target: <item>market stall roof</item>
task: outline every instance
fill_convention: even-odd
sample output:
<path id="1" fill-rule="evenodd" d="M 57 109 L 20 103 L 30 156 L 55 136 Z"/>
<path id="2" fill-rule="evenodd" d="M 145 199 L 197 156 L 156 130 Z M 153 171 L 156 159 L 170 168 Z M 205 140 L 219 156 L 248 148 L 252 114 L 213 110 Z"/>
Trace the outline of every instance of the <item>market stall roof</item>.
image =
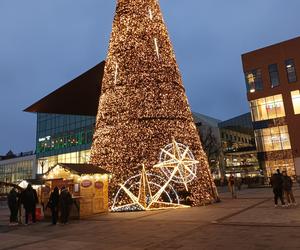
<path id="1" fill-rule="evenodd" d="M 25 181 L 32 185 L 43 185 L 44 184 L 44 180 L 42 179 L 25 179 Z"/>
<path id="2" fill-rule="evenodd" d="M 24 189 L 22 188 L 18 185 L 13 183 L 9 183 L 0 181 L 0 187 L 3 186 L 15 188 L 22 191 Z"/>
<path id="3" fill-rule="evenodd" d="M 94 67 L 51 93 L 30 106 L 24 110 L 25 112 L 40 113 L 62 114 L 77 115 L 81 115 L 96 116 L 99 103 L 99 99 L 101 91 L 101 85 L 104 71 L 105 61 L 103 61 Z"/>
<path id="4" fill-rule="evenodd" d="M 66 169 L 75 174 L 79 175 L 83 175 L 102 174 L 111 174 L 111 173 L 101 168 L 96 165 L 90 164 L 80 164 L 62 163 L 58 163 L 58 164 L 48 171 L 46 174 L 51 171 L 51 170 L 57 166 L 59 166 Z"/>

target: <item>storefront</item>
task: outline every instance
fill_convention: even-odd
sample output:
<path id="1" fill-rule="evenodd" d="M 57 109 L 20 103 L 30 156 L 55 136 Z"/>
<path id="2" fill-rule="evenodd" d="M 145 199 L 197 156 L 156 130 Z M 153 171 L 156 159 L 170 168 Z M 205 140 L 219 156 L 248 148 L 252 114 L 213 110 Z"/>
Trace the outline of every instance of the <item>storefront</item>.
<path id="1" fill-rule="evenodd" d="M 47 204 L 49 198 L 51 193 L 55 187 L 61 188 L 64 187 L 68 189 L 72 196 L 73 200 L 73 204 L 71 210 L 71 217 L 80 218 L 104 212 L 108 212 L 108 184 L 111 177 L 110 173 L 94 165 L 88 164 L 58 164 L 50 169 L 43 177 L 45 182 L 41 192 L 42 203 Z M 46 209 L 45 216 L 49 216 L 50 211 Z"/>

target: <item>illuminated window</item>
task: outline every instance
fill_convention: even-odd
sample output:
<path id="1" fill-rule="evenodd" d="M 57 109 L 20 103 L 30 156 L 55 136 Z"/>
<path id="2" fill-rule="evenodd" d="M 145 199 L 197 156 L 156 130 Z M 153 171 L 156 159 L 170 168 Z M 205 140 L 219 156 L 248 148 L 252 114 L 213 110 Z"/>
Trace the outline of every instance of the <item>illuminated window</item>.
<path id="1" fill-rule="evenodd" d="M 280 171 L 287 171 L 287 174 L 292 177 L 296 175 L 295 170 L 294 162 L 293 159 L 285 159 L 283 160 L 274 160 L 266 161 L 265 164 L 266 164 L 266 168 L 267 176 L 270 177 L 275 173 L 277 169 L 280 169 Z"/>
<path id="2" fill-rule="evenodd" d="M 252 117 L 253 121 L 260 121 L 264 120 L 273 119 L 286 116 L 285 115 L 285 109 L 281 93 L 280 95 L 270 96 L 265 98 L 261 98 L 250 102 Z"/>
<path id="3" fill-rule="evenodd" d="M 292 59 L 290 59 L 285 61 L 286 66 L 286 70 L 289 83 L 292 83 L 297 82 L 297 77 L 295 67 L 294 60 Z"/>
<path id="4" fill-rule="evenodd" d="M 300 114 L 300 91 L 298 90 L 294 91 L 292 91 L 291 93 L 292 103 L 293 101 L 294 114 Z"/>
<path id="5" fill-rule="evenodd" d="M 277 127 L 268 128 L 257 130 L 255 132 L 255 136 L 257 144 L 257 148 L 259 152 L 266 152 L 273 151 L 286 150 L 291 149 L 291 147 L 289 135 L 287 126 L 279 126 Z"/>
<path id="6" fill-rule="evenodd" d="M 263 89 L 262 74 L 261 69 L 257 69 L 245 73 L 246 83 L 247 88 L 248 92 L 252 93 L 258 90 L 262 90 Z"/>
<path id="7" fill-rule="evenodd" d="M 278 68 L 277 64 L 271 64 L 273 65 L 269 65 L 268 70 L 269 68 L 269 73 L 271 85 L 272 88 L 278 86 L 280 84 L 279 75 Z"/>

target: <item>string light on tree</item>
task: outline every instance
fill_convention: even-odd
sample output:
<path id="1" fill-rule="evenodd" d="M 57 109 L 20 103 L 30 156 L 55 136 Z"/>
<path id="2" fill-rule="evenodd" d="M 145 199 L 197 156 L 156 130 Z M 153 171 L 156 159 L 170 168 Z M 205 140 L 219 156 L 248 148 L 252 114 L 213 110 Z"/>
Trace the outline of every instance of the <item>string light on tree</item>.
<path id="1" fill-rule="evenodd" d="M 176 142 L 174 137 L 172 143 L 168 145 L 163 149 L 161 150 L 160 159 L 160 163 L 155 165 L 154 164 L 154 168 L 160 168 L 163 172 L 168 178 L 172 177 L 172 181 L 183 184 L 188 192 L 188 183 L 192 182 L 196 177 L 197 169 L 197 165 L 200 161 L 195 160 L 192 153 L 187 146 Z"/>
<path id="2" fill-rule="evenodd" d="M 157 153 L 174 138 L 183 145 L 187 145 L 199 163 L 196 168 L 190 165 L 190 169 L 195 175 L 193 181 L 189 182 L 192 176 L 187 177 L 184 172 L 189 169 L 182 169 L 173 177 L 181 179 L 184 189 L 188 182 L 193 206 L 213 201 L 215 197 L 214 187 L 206 157 L 201 145 L 198 133 L 196 129 L 170 39 L 157 0 L 118 0 L 104 73 L 101 89 L 101 93 L 95 130 L 91 152 L 91 163 L 96 164 L 112 173 L 114 177 L 110 184 L 110 200 L 112 206 L 113 198 L 120 188 L 119 184 L 130 178 L 139 174 L 138 165 L 144 162 L 147 172 L 157 163 Z M 124 204 L 126 199 L 128 195 L 124 194 Z M 185 174 L 179 178 L 178 174 Z"/>
<path id="3" fill-rule="evenodd" d="M 174 188 L 170 184 L 172 177 L 166 181 L 158 175 L 148 174 L 146 170 L 144 164 L 140 175 L 129 178 L 125 183 L 120 185 L 121 187 L 118 191 L 116 196 L 112 207 L 112 211 L 116 212 L 125 211 L 133 211 L 152 210 L 163 209 L 186 208 L 190 206 L 181 205 L 178 195 Z M 125 199 L 122 197 L 122 191 L 128 199 L 128 204 L 122 205 Z M 167 201 L 165 201 L 161 198 L 164 193 Z M 156 179 L 156 181 L 149 181 L 149 178 Z M 154 195 L 152 195 L 152 191 L 156 191 Z M 139 181 L 134 181 L 139 177 Z M 169 194 L 167 190 L 171 191 Z M 173 199 L 170 197 L 174 197 Z"/>

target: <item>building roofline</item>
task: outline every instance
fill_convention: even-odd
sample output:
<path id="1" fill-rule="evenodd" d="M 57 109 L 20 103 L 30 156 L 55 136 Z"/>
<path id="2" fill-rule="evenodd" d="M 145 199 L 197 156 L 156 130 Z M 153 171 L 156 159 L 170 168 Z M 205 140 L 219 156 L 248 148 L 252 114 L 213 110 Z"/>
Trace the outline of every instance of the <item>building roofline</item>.
<path id="1" fill-rule="evenodd" d="M 299 36 L 286 40 L 273 44 L 263 47 L 250 51 L 246 52 L 242 54 L 242 57 L 247 56 L 249 54 L 255 53 L 268 49 L 279 46 L 286 44 L 284 43 L 289 43 L 300 39 L 300 36 Z"/>
<path id="2" fill-rule="evenodd" d="M 77 115 L 83 115 L 96 116 L 99 103 L 99 99 L 101 92 L 101 85 L 104 72 L 105 61 L 103 61 L 84 73 L 62 86 L 28 107 L 24 110 L 25 112 L 40 113 L 62 114 Z"/>

